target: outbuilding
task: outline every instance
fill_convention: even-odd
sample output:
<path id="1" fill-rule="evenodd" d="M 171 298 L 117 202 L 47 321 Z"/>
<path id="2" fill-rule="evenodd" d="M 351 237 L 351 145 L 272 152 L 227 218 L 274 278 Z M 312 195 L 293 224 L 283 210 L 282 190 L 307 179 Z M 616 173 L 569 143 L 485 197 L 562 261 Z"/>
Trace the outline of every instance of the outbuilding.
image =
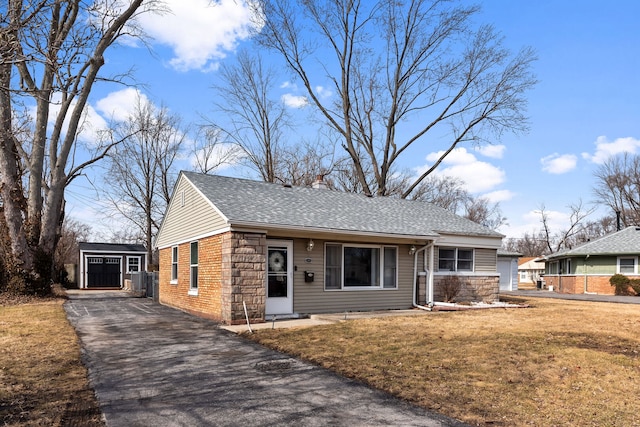
<path id="1" fill-rule="evenodd" d="M 101 243 L 79 242 L 79 274 L 78 287 L 82 289 L 103 289 L 107 288 L 118 289 L 124 287 L 124 280 L 130 277 L 133 272 L 146 271 L 147 259 L 147 250 L 143 245 L 135 244 Z"/>

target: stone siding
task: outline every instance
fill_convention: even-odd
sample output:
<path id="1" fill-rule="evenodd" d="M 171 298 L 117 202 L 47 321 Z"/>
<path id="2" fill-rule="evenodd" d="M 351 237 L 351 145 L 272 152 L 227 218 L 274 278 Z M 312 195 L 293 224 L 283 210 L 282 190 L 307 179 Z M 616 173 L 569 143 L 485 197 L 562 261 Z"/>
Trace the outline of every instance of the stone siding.
<path id="1" fill-rule="evenodd" d="M 499 276 L 469 276 L 461 275 L 458 276 L 462 283 L 461 289 L 455 299 L 455 302 L 494 302 L 499 300 Z M 442 275 L 434 275 L 434 302 L 444 302 L 444 295 L 442 281 L 448 276 Z M 427 276 L 418 275 L 418 304 L 424 305 L 428 303 L 426 292 L 426 288 Z"/>
<path id="2" fill-rule="evenodd" d="M 461 289 L 454 299 L 454 302 L 484 302 L 489 303 L 499 301 L 499 276 L 470 276 L 460 275 L 459 278 L 462 283 Z M 441 282 L 448 276 L 434 275 L 434 300 L 440 302 L 444 301 L 444 295 Z"/>
<path id="3" fill-rule="evenodd" d="M 222 301 L 222 316 L 225 323 L 238 324 L 246 322 L 243 301 L 246 305 L 248 315 L 251 323 L 264 322 L 266 295 L 265 283 L 266 265 L 266 236 L 263 234 L 230 232 L 225 234 L 222 244 L 222 269 L 223 273 L 222 280 L 223 284 Z"/>

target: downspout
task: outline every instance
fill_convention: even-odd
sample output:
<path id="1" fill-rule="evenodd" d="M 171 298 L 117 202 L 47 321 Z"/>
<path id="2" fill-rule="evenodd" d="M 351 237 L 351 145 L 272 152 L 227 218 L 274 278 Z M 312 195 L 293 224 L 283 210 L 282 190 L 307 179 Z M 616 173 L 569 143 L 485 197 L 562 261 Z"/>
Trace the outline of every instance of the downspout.
<path id="1" fill-rule="evenodd" d="M 433 309 L 431 307 L 433 299 L 433 274 L 432 269 L 426 269 L 428 273 L 426 280 L 426 286 L 428 306 L 422 306 L 417 303 L 417 292 L 418 270 L 417 271 L 418 263 L 418 254 L 423 251 L 434 246 L 435 241 L 430 241 L 432 242 L 416 250 L 414 254 L 414 264 L 413 287 L 413 293 L 412 306 L 424 310 L 430 311 Z M 433 250 L 430 253 L 430 265 L 433 265 Z"/>
<path id="2" fill-rule="evenodd" d="M 584 292 L 582 293 L 587 294 L 588 292 L 588 284 L 587 271 L 588 273 L 587 261 L 590 255 L 588 254 L 587 254 L 584 260 L 583 266 L 584 268 Z"/>

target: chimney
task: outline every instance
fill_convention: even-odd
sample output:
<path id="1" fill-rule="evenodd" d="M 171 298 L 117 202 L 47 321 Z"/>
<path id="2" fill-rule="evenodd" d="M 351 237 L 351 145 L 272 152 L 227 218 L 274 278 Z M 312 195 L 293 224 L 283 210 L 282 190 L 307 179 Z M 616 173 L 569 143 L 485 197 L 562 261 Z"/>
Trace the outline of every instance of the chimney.
<path id="1" fill-rule="evenodd" d="M 323 180 L 323 175 L 319 174 L 321 175 L 316 175 L 316 180 L 313 182 L 312 187 L 312 188 L 317 189 L 327 189 L 327 186 Z"/>

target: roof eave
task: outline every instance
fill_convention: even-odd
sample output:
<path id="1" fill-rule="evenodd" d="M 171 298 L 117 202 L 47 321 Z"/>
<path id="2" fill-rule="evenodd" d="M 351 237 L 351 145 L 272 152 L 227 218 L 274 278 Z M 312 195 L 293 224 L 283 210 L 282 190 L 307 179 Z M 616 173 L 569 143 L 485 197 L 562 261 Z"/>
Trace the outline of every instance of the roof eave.
<path id="1" fill-rule="evenodd" d="M 239 228 L 246 228 L 266 230 L 289 231 L 323 234 L 336 234 L 348 236 L 378 237 L 385 238 L 395 238 L 405 240 L 436 240 L 442 236 L 436 233 L 427 233 L 418 235 L 410 234 L 388 233 L 354 230 L 349 230 L 329 228 L 287 225 L 269 224 L 258 222 L 244 222 L 231 222 L 232 229 Z"/>

